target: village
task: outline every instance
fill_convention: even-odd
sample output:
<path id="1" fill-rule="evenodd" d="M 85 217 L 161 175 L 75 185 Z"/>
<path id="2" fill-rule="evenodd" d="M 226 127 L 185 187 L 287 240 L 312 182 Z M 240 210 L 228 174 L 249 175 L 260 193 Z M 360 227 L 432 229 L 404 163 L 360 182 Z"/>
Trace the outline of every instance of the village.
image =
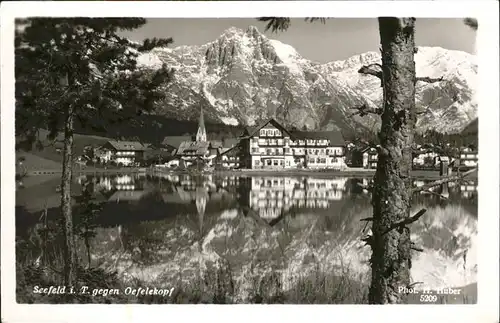
<path id="1" fill-rule="evenodd" d="M 166 136 L 160 145 L 149 144 L 137 141 L 127 141 L 111 140 L 100 146 L 86 146 L 82 155 L 77 158 L 77 162 L 81 167 L 90 166 L 108 169 L 115 167 L 126 168 L 151 167 L 159 171 L 170 171 L 191 169 L 207 171 L 214 170 L 268 170 L 272 171 L 301 169 L 313 170 L 336 171 L 376 169 L 378 157 L 377 148 L 369 145 L 350 142 L 344 139 L 340 131 L 309 131 L 288 129 L 275 120 L 270 119 L 254 127 L 246 127 L 239 137 L 213 140 L 207 135 L 203 113 L 201 108 L 197 133 L 192 135 L 176 136 Z M 439 170 L 443 168 L 453 170 L 467 170 L 478 166 L 478 152 L 476 147 L 453 147 L 444 153 L 442 148 L 430 144 L 417 145 L 413 155 L 413 170 Z"/>

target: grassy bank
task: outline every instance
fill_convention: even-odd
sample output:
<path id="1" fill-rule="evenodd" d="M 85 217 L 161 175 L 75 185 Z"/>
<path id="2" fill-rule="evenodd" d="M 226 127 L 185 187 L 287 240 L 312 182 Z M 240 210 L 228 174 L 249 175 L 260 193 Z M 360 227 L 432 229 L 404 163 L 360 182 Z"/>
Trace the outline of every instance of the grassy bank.
<path id="1" fill-rule="evenodd" d="M 87 286 L 89 293 L 76 293 L 72 295 L 46 295 L 33 293 L 34 286 L 63 286 L 62 275 L 60 271 L 51 267 L 38 267 L 31 265 L 18 266 L 16 299 L 18 303 L 47 303 L 52 304 L 67 303 L 156 304 L 367 304 L 368 285 L 353 281 L 349 275 L 335 276 L 330 273 L 318 272 L 286 282 L 286 284 L 275 274 L 251 277 L 244 297 L 241 293 L 241 283 L 229 266 L 218 265 L 206 269 L 187 282 L 175 281 L 170 277 L 161 277 L 151 282 L 145 282 L 138 279 L 134 279 L 125 281 L 117 272 L 108 272 L 99 268 L 80 268 L 79 275 L 79 286 Z M 129 291 L 149 288 L 151 290 L 164 290 L 167 295 L 131 295 Z M 97 295 L 105 290 L 109 291 L 109 295 Z M 292 286 L 285 289 L 285 285 Z"/>
<path id="2" fill-rule="evenodd" d="M 241 291 L 241 282 L 236 279 L 236 275 L 229 266 L 219 266 L 206 269 L 188 282 L 173 281 L 171 277 L 161 277 L 154 281 L 147 282 L 136 279 L 126 281 L 116 272 L 108 272 L 99 268 L 80 268 L 79 286 L 88 286 L 87 293 L 76 293 L 72 295 L 45 295 L 33 293 L 33 286 L 63 286 L 61 272 L 49 267 L 26 266 L 18 267 L 16 299 L 18 303 L 39 303 L 48 304 L 75 303 L 138 304 L 368 304 L 368 283 L 355 281 L 347 274 L 348 270 L 340 275 L 318 271 L 302 277 L 298 277 L 285 283 L 275 274 L 252 277 L 244 297 L 237 291 Z M 437 295 L 431 302 L 421 299 L 421 293 L 408 295 L 408 304 L 477 304 L 477 283 L 460 288 L 460 295 Z M 144 292 L 140 295 L 131 294 L 132 290 L 141 290 L 151 290 L 151 295 Z M 154 295 L 154 288 L 163 291 L 164 295 Z M 285 285 L 292 286 L 285 289 Z"/>

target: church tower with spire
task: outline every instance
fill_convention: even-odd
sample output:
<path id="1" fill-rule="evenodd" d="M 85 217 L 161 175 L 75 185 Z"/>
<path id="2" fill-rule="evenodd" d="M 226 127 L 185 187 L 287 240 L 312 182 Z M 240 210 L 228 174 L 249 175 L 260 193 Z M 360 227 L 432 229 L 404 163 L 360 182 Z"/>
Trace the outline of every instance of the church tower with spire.
<path id="1" fill-rule="evenodd" d="M 201 106 L 200 113 L 199 124 L 196 136 L 196 141 L 199 142 L 207 142 L 207 137 L 205 125 L 204 120 L 203 109 Z"/>

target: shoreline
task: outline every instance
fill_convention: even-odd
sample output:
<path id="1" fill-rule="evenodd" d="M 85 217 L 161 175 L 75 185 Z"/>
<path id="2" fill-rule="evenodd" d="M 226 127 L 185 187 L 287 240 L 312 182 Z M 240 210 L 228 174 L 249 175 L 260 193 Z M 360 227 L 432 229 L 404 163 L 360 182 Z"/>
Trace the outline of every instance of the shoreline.
<path id="1" fill-rule="evenodd" d="M 97 174 L 141 174 L 154 176 L 187 174 L 200 175 L 231 176 L 307 176 L 311 176 L 323 178 L 340 177 L 369 178 L 373 177 L 375 173 L 375 169 L 352 168 L 345 170 L 331 170 L 297 169 L 275 170 L 250 169 L 238 170 L 216 170 L 209 172 L 197 172 L 193 173 L 185 170 L 175 170 L 143 168 L 128 168 L 112 169 L 89 168 L 85 169 L 73 169 L 74 175 Z M 417 179 L 440 179 L 439 171 L 429 170 L 413 170 L 411 176 Z M 52 175 L 60 175 L 63 170 L 32 170 L 27 172 L 27 176 Z M 477 171 L 466 178 L 478 180 Z"/>

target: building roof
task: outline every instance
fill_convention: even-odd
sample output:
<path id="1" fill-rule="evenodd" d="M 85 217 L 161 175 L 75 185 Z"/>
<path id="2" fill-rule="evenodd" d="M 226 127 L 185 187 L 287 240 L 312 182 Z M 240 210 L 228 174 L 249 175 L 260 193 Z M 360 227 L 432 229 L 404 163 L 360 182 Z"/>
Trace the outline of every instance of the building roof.
<path id="1" fill-rule="evenodd" d="M 220 150 L 220 154 L 223 155 L 224 154 L 230 150 L 232 149 L 230 148 L 221 148 Z"/>
<path id="2" fill-rule="evenodd" d="M 166 136 L 162 142 L 162 145 L 166 146 L 170 146 L 176 148 L 176 149 L 179 148 L 180 144 L 185 141 L 189 141 L 192 140 L 192 136 Z"/>
<path id="3" fill-rule="evenodd" d="M 256 128 L 258 127 L 247 126 L 249 127 L 245 127 L 245 130 L 243 134 L 241 135 L 244 136 L 246 132 L 249 135 L 254 133 Z"/>
<path id="4" fill-rule="evenodd" d="M 252 136 L 261 129 L 267 125 L 271 123 L 274 126 L 278 128 L 283 131 L 290 133 L 287 129 L 283 127 L 280 123 L 275 120 L 275 119 L 272 118 L 268 120 L 263 122 L 256 126 L 250 127 L 246 127 L 245 129 L 248 134 L 248 136 Z"/>
<path id="5" fill-rule="evenodd" d="M 309 139 L 325 139 L 329 140 L 331 145 L 337 146 L 343 146 L 346 142 L 343 137 L 340 131 L 330 130 L 332 131 L 306 131 L 292 130 L 288 130 L 278 122 L 274 119 L 270 119 L 264 122 L 263 122 L 257 126 L 251 127 L 246 127 L 243 135 L 241 136 L 245 137 L 245 132 L 250 137 L 256 133 L 270 123 L 274 126 L 280 129 L 285 132 L 289 133 L 291 137 L 294 137 L 294 139 L 300 139 L 304 140 Z"/>
<path id="6" fill-rule="evenodd" d="M 360 151 L 363 153 L 373 154 L 377 154 L 378 153 L 375 147 L 368 146 L 364 148 Z"/>
<path id="7" fill-rule="evenodd" d="M 144 151 L 148 148 L 141 143 L 136 141 L 109 141 L 106 143 L 115 149 L 121 151 Z"/>
<path id="8" fill-rule="evenodd" d="M 223 142 L 219 140 L 213 140 L 209 141 L 211 147 L 215 149 L 217 149 L 223 147 Z"/>
<path id="9" fill-rule="evenodd" d="M 180 145 L 176 153 L 176 154 L 181 155 L 186 154 L 205 155 L 209 148 L 210 144 L 209 142 L 183 141 Z"/>
<path id="10" fill-rule="evenodd" d="M 224 139 L 222 147 L 225 148 L 232 148 L 238 145 L 239 141 L 237 138 L 230 138 L 225 140 Z"/>
<path id="11" fill-rule="evenodd" d="M 295 130 L 290 132 L 292 136 L 298 139 L 304 140 L 311 139 L 325 139 L 329 140 L 330 144 L 336 146 L 341 146 L 345 145 L 345 141 L 340 131 L 330 130 L 332 131 L 301 131 Z"/>

